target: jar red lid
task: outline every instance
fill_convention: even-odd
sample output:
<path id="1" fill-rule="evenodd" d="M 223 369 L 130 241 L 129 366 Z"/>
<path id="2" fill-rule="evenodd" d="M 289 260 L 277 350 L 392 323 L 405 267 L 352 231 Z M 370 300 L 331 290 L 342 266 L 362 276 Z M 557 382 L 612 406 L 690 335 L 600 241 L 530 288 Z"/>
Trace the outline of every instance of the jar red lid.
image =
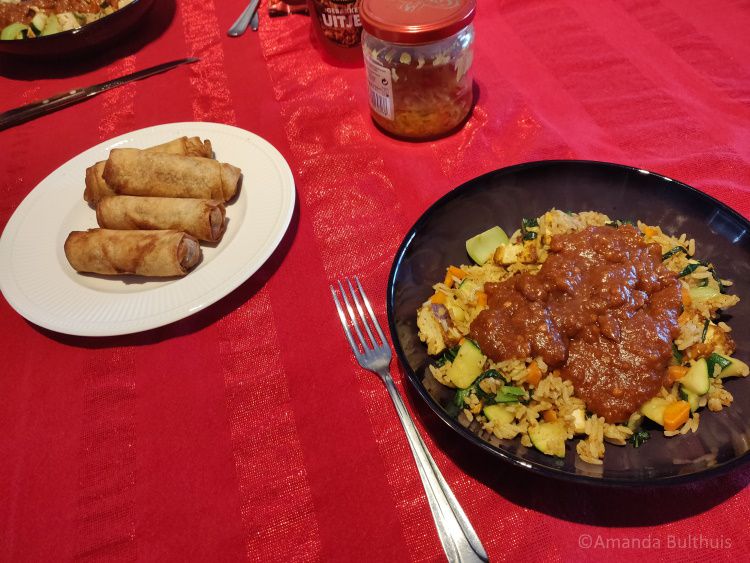
<path id="1" fill-rule="evenodd" d="M 469 24 L 474 19 L 476 0 L 363 0 L 360 6 L 360 16 L 363 28 L 370 34 L 380 39 L 390 42 L 406 44 L 426 43 L 446 38 L 458 32 Z"/>

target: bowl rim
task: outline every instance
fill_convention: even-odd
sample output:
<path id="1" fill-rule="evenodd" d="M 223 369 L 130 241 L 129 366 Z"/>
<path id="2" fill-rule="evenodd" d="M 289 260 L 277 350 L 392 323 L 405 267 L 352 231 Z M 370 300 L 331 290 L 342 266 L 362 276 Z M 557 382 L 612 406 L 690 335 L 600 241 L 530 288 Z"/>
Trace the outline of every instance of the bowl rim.
<path id="1" fill-rule="evenodd" d="M 588 165 L 601 168 L 611 168 L 632 173 L 647 174 L 687 190 L 733 216 L 750 229 L 750 222 L 732 208 L 708 194 L 678 180 L 635 166 L 596 160 L 560 159 L 552 159 L 525 162 L 511 165 L 487 172 L 464 182 L 439 198 L 423 211 L 404 237 L 394 257 L 388 279 L 386 293 L 386 304 L 388 324 L 392 342 L 400 363 L 411 385 L 441 421 L 471 443 L 497 458 L 535 474 L 581 484 L 587 484 L 608 487 L 641 487 L 645 485 L 667 486 L 681 484 L 725 473 L 750 460 L 750 450 L 726 462 L 691 473 L 657 477 L 596 477 L 589 475 L 572 473 L 540 464 L 532 460 L 527 460 L 493 445 L 478 436 L 450 417 L 422 385 L 418 376 L 409 364 L 405 353 L 398 338 L 394 315 L 395 287 L 394 283 L 405 254 L 414 237 L 434 210 L 445 205 L 469 190 L 472 185 L 490 176 L 503 176 L 538 167 L 565 165 Z"/>

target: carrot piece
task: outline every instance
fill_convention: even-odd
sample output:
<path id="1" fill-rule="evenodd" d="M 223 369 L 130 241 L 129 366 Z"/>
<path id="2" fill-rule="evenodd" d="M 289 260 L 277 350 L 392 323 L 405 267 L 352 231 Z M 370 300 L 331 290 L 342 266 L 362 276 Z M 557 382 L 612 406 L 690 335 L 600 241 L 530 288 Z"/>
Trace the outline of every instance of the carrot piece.
<path id="1" fill-rule="evenodd" d="M 550 409 L 543 412 L 543 418 L 545 422 L 554 422 L 556 421 L 558 417 L 556 412 L 555 411 Z"/>
<path id="2" fill-rule="evenodd" d="M 476 305 L 479 306 L 486 306 L 487 304 L 487 294 L 481 291 L 476 293 Z"/>
<path id="3" fill-rule="evenodd" d="M 692 300 L 689 292 L 689 288 L 685 286 L 682 286 L 681 289 L 682 302 L 684 307 L 686 308 L 690 306 L 692 302 Z"/>
<path id="4" fill-rule="evenodd" d="M 536 362 L 533 362 L 527 367 L 526 382 L 533 386 L 537 386 L 541 378 L 541 370 Z"/>
<path id="5" fill-rule="evenodd" d="M 657 230 L 653 227 L 645 225 L 644 225 L 642 229 L 642 231 L 646 236 L 650 236 L 651 237 L 657 233 Z"/>
<path id="6" fill-rule="evenodd" d="M 445 304 L 447 299 L 447 297 L 445 293 L 440 292 L 436 292 L 430 299 L 430 301 L 434 304 Z"/>
<path id="7" fill-rule="evenodd" d="M 664 429 L 673 431 L 679 428 L 688 420 L 690 413 L 690 407 L 688 401 L 678 401 L 669 405 L 665 408 L 663 417 L 664 421 Z"/>
<path id="8" fill-rule="evenodd" d="M 447 273 L 452 276 L 459 279 L 460 280 L 464 279 L 466 276 L 468 274 L 461 269 L 454 266 L 450 266 Z"/>
<path id="9" fill-rule="evenodd" d="M 452 288 L 454 279 L 450 272 L 451 271 L 447 271 L 443 282 L 448 288 Z"/>
<path id="10" fill-rule="evenodd" d="M 672 365 L 668 367 L 667 372 L 667 376 L 671 384 L 678 380 L 685 376 L 689 369 L 687 366 Z"/>
<path id="11" fill-rule="evenodd" d="M 691 316 L 690 312 L 686 309 L 678 316 L 678 322 L 680 326 L 682 326 L 686 325 L 689 321 L 691 317 Z"/>

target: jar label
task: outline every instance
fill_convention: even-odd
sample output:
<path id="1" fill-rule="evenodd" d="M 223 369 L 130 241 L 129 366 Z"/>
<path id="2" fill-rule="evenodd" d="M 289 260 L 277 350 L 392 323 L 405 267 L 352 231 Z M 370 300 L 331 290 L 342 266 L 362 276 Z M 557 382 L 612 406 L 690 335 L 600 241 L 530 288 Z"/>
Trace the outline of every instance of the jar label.
<path id="1" fill-rule="evenodd" d="M 317 18 L 323 35 L 332 42 L 344 47 L 355 47 L 360 44 L 362 27 L 359 12 L 360 0 L 312 0 L 314 12 L 311 16 Z"/>
<path id="2" fill-rule="evenodd" d="M 370 101 L 370 105 L 373 111 L 390 120 L 394 119 L 393 89 L 391 71 L 368 56 L 365 56 L 365 63 L 369 87 Z"/>

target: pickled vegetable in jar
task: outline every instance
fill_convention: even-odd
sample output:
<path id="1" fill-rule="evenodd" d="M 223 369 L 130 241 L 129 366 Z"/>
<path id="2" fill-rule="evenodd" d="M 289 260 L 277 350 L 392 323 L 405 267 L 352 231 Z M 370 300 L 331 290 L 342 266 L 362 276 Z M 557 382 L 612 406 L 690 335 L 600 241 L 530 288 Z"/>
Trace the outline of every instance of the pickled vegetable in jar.
<path id="1" fill-rule="evenodd" d="M 359 10 L 363 27 L 362 44 L 369 89 L 370 107 L 373 120 L 384 130 L 396 136 L 414 139 L 438 137 L 457 129 L 468 117 L 473 101 L 472 65 L 474 33 L 472 22 L 475 11 L 475 0 L 363 0 Z"/>

